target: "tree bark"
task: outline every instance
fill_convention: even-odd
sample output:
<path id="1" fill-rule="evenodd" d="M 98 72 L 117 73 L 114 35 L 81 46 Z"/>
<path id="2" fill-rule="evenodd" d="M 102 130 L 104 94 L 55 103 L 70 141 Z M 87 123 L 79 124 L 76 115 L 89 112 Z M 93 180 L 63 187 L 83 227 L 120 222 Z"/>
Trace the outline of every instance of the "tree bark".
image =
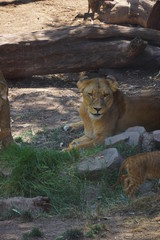
<path id="1" fill-rule="evenodd" d="M 42 75 L 54 73 L 59 73 L 76 72 L 106 67 L 113 68 L 117 68 L 130 66 L 137 67 L 137 66 L 144 67 L 160 67 L 160 32 L 156 30 L 121 26 L 111 25 L 113 26 L 100 27 L 96 26 L 92 27 L 71 27 L 59 29 L 55 29 L 54 31 L 45 31 L 35 32 L 24 35 L 0 35 L 0 68 L 3 72 L 6 78 L 22 78 L 34 75 Z M 152 45 L 147 45 L 146 41 Z M 138 36 L 141 40 L 136 38 Z"/>
<path id="2" fill-rule="evenodd" d="M 13 197 L 5 199 L 0 199 L 0 217 L 7 214 L 10 211 L 14 209 L 15 209 L 20 213 L 26 211 L 28 211 L 34 214 L 40 212 L 49 212 L 51 207 L 50 201 L 51 200 L 47 197 L 38 196 L 38 197 L 31 198 L 19 197 Z"/>

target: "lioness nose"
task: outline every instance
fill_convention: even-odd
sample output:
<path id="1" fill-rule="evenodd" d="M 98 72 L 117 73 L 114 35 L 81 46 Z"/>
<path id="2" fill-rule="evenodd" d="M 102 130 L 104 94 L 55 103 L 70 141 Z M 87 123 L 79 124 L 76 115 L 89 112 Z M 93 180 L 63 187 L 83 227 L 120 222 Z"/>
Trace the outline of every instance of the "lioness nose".
<path id="1" fill-rule="evenodd" d="M 102 108 L 94 108 L 97 112 L 98 113 L 101 109 Z"/>

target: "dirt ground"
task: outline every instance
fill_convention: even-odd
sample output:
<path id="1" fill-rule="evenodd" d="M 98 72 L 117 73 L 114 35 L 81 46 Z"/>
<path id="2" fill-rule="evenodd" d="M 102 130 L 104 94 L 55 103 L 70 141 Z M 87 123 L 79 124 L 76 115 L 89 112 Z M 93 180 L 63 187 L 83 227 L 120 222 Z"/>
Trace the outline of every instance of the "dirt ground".
<path id="1" fill-rule="evenodd" d="M 76 84 L 78 77 L 77 73 L 73 74 L 59 74 L 43 76 L 37 76 L 19 81 L 11 80 L 8 82 L 9 86 L 9 96 L 11 111 L 12 130 L 14 138 L 22 138 L 23 141 L 36 146 L 59 148 L 62 142 L 65 147 L 75 135 L 64 133 L 62 127 L 68 122 L 73 121 L 77 121 L 79 118 L 77 109 L 81 100 Z M 90 24 L 90 19 L 84 22 L 83 19 L 74 19 L 79 12 L 83 13 L 87 12 L 87 0 L 74 1 L 72 0 L 39 0 L 35 1 L 31 0 L 0 0 L 0 34 L 4 34 L 23 33 L 56 27 L 69 25 Z M 160 239 L 160 213 L 159 196 L 153 196 L 146 202 L 151 205 L 155 203 L 154 210 L 149 212 L 149 207 L 140 211 L 133 208 L 127 208 L 124 210 L 117 209 L 117 213 L 107 213 L 105 218 L 98 217 L 94 222 L 104 221 L 108 230 L 96 239 L 119 239 L 117 240 L 130 239 L 135 240 L 139 239 L 148 240 L 155 239 Z M 22 235 L 36 226 L 43 230 L 45 234 L 43 239 L 52 240 L 68 229 L 78 227 L 84 227 L 89 220 L 83 219 L 64 219 L 57 217 L 48 217 L 50 218 L 37 219 L 30 223 L 24 223 L 19 219 L 4 221 L 0 221 L 0 240 L 18 240 L 22 239 Z M 125 93 L 137 95 L 151 93 L 158 90 L 160 86 L 160 78 L 158 74 L 158 70 L 147 70 L 139 69 L 133 70 L 129 69 L 113 70 L 105 69 L 104 74 L 113 74 L 118 77 L 119 86 Z M 48 137 L 43 133 L 48 131 Z M 37 135 L 40 131 L 43 134 Z"/>

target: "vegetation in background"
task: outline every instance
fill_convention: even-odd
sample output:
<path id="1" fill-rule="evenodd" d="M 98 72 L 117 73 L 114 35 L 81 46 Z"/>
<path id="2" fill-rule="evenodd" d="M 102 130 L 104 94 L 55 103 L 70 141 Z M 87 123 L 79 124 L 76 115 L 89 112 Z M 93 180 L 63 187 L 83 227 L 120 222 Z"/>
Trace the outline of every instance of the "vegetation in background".
<path id="1" fill-rule="evenodd" d="M 42 196 L 48 196 L 51 200 L 55 212 L 57 212 L 63 208 L 68 208 L 68 205 L 72 206 L 79 206 L 79 202 L 82 185 L 83 184 L 77 176 L 76 172 L 72 166 L 72 165 L 79 157 L 78 152 L 73 151 L 69 153 L 67 152 L 59 152 L 54 150 L 48 149 L 41 150 L 39 149 L 28 147 L 19 147 L 15 145 L 11 145 L 8 149 L 4 149 L 1 153 L 0 160 L 0 166 L 7 167 L 12 170 L 9 178 L 4 176 L 1 180 L 0 185 L 0 194 L 5 197 L 12 196 L 19 196 L 32 197 L 41 195 Z"/>
<path id="2" fill-rule="evenodd" d="M 39 238 L 42 238 L 44 235 L 43 231 L 42 233 L 38 228 L 33 228 L 30 232 L 26 233 L 23 234 L 22 240 L 30 240 L 32 238 L 37 238 L 35 239 Z"/>
<path id="3" fill-rule="evenodd" d="M 79 229 L 77 228 L 68 230 L 62 234 L 63 235 L 57 237 L 56 240 L 78 240 L 89 239 L 93 239 L 99 235 L 101 235 L 105 233 L 108 229 L 106 224 L 100 223 L 96 224 L 91 224 L 87 226 L 83 229 Z M 104 235 L 103 237 L 105 237 Z"/>
<path id="4" fill-rule="evenodd" d="M 68 230 L 65 232 L 60 236 L 55 239 L 56 240 L 82 240 L 84 239 L 84 235 L 82 231 L 82 230 L 75 228 L 76 229 L 72 229 Z"/>
<path id="5" fill-rule="evenodd" d="M 97 213 L 101 212 L 103 208 L 107 208 L 113 205 L 128 201 L 123 192 L 120 185 L 115 191 L 111 188 L 117 178 L 118 172 L 114 172 L 108 176 L 105 171 L 100 180 L 92 181 L 92 182 L 80 177 L 77 173 L 76 165 L 81 157 L 94 155 L 105 148 L 102 146 L 88 150 L 65 152 L 54 150 L 49 148 L 43 149 L 26 146 L 20 146 L 13 145 L 8 148 L 1 151 L 0 160 L 0 169 L 9 169 L 10 172 L 9 177 L 1 174 L 0 189 L 0 193 L 2 197 L 21 196 L 27 197 L 46 196 L 50 198 L 52 207 L 52 213 L 57 214 L 70 215 L 74 216 L 82 212 L 90 213 L 89 204 L 93 204 Z M 92 201 L 87 199 L 88 190 L 90 186 L 94 186 L 95 192 Z M 128 150 L 129 154 L 133 152 L 132 150 Z M 126 151 L 123 149 L 121 145 L 121 150 Z"/>

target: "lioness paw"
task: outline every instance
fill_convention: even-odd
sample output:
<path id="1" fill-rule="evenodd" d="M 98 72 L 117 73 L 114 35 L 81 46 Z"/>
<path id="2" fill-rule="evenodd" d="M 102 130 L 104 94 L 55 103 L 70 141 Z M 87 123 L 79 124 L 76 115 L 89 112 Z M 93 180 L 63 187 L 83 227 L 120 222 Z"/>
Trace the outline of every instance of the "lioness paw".
<path id="1" fill-rule="evenodd" d="M 66 124 L 63 128 L 65 132 L 72 131 L 73 129 L 71 125 L 70 124 Z"/>
<path id="2" fill-rule="evenodd" d="M 73 140 L 69 145 L 69 149 L 76 148 L 77 148 L 78 144 L 79 145 L 78 141 Z"/>

